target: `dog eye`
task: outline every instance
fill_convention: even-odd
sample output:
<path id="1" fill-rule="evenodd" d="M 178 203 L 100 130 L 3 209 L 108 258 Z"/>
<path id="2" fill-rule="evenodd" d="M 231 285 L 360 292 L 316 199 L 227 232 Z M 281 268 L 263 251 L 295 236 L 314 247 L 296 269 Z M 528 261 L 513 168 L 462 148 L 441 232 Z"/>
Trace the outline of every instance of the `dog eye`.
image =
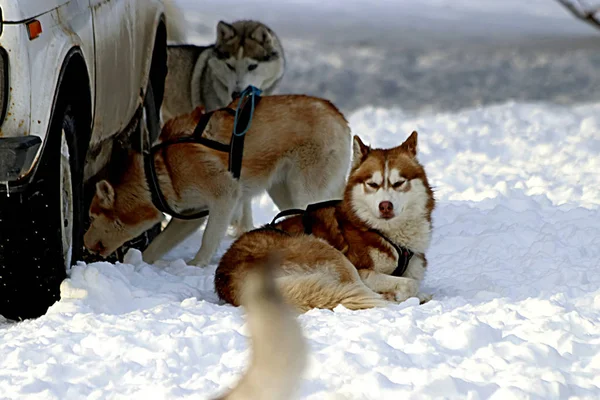
<path id="1" fill-rule="evenodd" d="M 252 71 L 256 69 L 258 65 L 259 64 L 252 64 L 248 66 L 248 71 Z"/>
<path id="2" fill-rule="evenodd" d="M 379 184 L 372 182 L 367 183 L 368 186 L 374 189 L 378 189 L 380 186 Z"/>
<path id="3" fill-rule="evenodd" d="M 393 184 L 392 187 L 395 189 L 399 188 L 406 182 L 404 179 L 403 181 L 399 181 Z"/>
<path id="4" fill-rule="evenodd" d="M 231 65 L 228 63 L 226 63 L 227 67 L 232 71 L 235 71 L 235 68 Z"/>

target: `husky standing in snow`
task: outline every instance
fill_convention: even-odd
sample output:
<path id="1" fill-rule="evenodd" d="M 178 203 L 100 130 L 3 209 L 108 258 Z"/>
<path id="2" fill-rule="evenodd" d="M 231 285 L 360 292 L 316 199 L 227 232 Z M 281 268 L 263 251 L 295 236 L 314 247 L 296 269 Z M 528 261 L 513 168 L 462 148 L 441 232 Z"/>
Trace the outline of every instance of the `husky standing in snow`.
<path id="1" fill-rule="evenodd" d="M 339 197 L 343 192 L 346 176 L 351 163 L 351 135 L 347 120 L 334 105 L 323 99 L 301 95 L 274 95 L 264 96 L 254 112 L 252 125 L 245 136 L 243 161 L 238 181 L 228 169 L 229 155 L 220 150 L 197 143 L 181 143 L 167 147 L 149 157 L 130 149 L 114 167 L 114 176 L 99 182 L 89 209 L 91 224 L 84 237 L 86 248 L 106 258 L 127 241 L 139 235 L 162 220 L 163 215 L 153 198 L 146 167 L 152 163 L 165 200 L 176 213 L 205 210 L 210 212 L 200 248 L 191 263 L 198 266 L 209 265 L 231 222 L 241 233 L 253 229 L 251 199 L 266 191 L 280 209 L 304 207 L 311 203 Z M 204 219 L 186 220 L 174 218 L 143 253 L 145 262 L 153 263 L 198 229 Z M 204 115 L 200 107 L 193 113 L 181 115 L 167 122 L 163 127 L 159 140 L 167 142 L 191 135 Z M 202 136 L 224 144 L 231 139 L 235 116 L 225 110 L 213 112 Z"/>
<path id="2" fill-rule="evenodd" d="M 418 297 L 423 303 L 431 297 L 419 292 L 419 286 L 424 276 L 427 263 L 425 254 L 431 239 L 431 216 L 434 206 L 434 197 L 424 169 L 417 160 L 417 133 L 413 132 L 403 144 L 391 149 L 370 149 L 355 135 L 352 168 L 342 201 L 284 220 L 280 223 L 246 233 L 233 243 L 223 256 L 215 273 L 215 288 L 220 298 L 234 305 L 239 305 L 240 294 L 248 273 L 258 266 L 256 261 L 275 249 L 281 249 L 282 260 L 276 271 L 277 283 L 285 299 L 302 312 L 312 308 L 335 308 L 339 303 L 350 309 L 362 309 L 388 305 L 392 301 L 400 302 L 412 297 Z"/>
<path id="3" fill-rule="evenodd" d="M 282 45 L 276 34 L 267 26 L 261 22 L 250 20 L 240 20 L 230 24 L 222 21 L 217 24 L 215 44 L 205 47 L 181 44 L 172 44 L 168 46 L 167 73 L 162 111 L 163 120 L 166 121 L 179 115 L 192 112 L 197 106 L 203 106 L 207 112 L 227 106 L 235 96 L 251 85 L 260 89 L 267 95 L 272 93 L 284 75 L 285 59 Z M 186 40 L 181 28 L 185 23 L 175 6 L 170 4 L 168 8 L 169 43 L 181 43 Z"/>

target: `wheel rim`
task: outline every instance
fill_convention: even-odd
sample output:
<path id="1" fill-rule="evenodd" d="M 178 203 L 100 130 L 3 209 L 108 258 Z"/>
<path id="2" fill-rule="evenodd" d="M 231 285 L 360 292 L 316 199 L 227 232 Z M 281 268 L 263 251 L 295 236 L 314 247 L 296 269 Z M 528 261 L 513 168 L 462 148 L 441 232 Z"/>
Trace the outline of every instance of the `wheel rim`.
<path id="1" fill-rule="evenodd" d="M 65 266 L 68 270 L 71 265 L 73 237 L 73 205 L 72 182 L 70 163 L 70 154 L 65 132 L 62 129 L 61 140 L 60 177 L 61 181 L 60 199 L 61 209 L 61 232 L 63 259 L 65 262 Z"/>

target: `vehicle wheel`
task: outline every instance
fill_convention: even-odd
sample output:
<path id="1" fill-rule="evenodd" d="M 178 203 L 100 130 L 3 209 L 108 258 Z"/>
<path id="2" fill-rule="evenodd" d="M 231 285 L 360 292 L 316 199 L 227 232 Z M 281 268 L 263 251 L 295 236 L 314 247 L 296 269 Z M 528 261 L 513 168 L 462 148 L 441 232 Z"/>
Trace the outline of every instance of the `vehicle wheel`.
<path id="1" fill-rule="evenodd" d="M 60 299 L 60 284 L 66 277 L 72 262 L 78 260 L 82 253 L 82 186 L 83 168 L 81 150 L 78 141 L 90 137 L 82 130 L 87 129 L 84 124 L 79 125 L 75 109 L 67 98 L 59 96 L 54 112 L 43 154 L 34 176 L 34 181 L 27 187 L 26 191 L 3 200 L 2 229 L 9 233 L 2 236 L 3 242 L 1 263 L 4 285 L 0 299 L 0 313 L 7 318 L 16 320 L 39 317 L 44 314 L 50 306 Z"/>

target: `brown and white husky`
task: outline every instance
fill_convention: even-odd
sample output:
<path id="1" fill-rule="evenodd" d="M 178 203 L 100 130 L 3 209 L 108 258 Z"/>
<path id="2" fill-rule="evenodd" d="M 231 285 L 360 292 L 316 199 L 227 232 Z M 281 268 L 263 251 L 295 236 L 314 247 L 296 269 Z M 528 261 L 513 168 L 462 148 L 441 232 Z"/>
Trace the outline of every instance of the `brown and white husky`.
<path id="1" fill-rule="evenodd" d="M 434 208 L 434 197 L 424 169 L 417 159 L 417 133 L 413 132 L 407 140 L 399 146 L 391 149 L 370 149 L 355 135 L 353 163 L 343 199 L 340 203 L 311 211 L 308 215 L 291 217 L 274 226 L 269 226 L 246 233 L 236 240 L 222 258 L 216 271 L 215 287 L 220 298 L 234 305 L 239 305 L 240 291 L 248 273 L 257 267 L 257 261 L 274 249 L 280 249 L 283 258 L 276 273 L 276 281 L 285 299 L 301 311 L 313 308 L 335 308 L 339 303 L 350 309 L 361 309 L 387 305 L 391 301 L 399 302 L 417 296 L 423 303 L 431 297 L 418 291 L 424 275 L 427 263 L 425 253 L 430 243 L 432 230 L 431 215 Z M 305 234 L 308 223 L 312 234 Z"/>
<path id="2" fill-rule="evenodd" d="M 334 105 L 323 99 L 301 95 L 275 95 L 263 97 L 254 114 L 252 124 L 245 138 L 240 180 L 235 179 L 228 169 L 228 155 L 200 144 L 188 143 L 173 145 L 156 153 L 153 161 L 163 194 L 172 209 L 180 213 L 193 210 L 209 209 L 210 213 L 200 249 L 191 263 L 200 267 L 209 264 L 230 224 L 235 221 L 240 232 L 253 229 L 251 199 L 266 190 L 279 209 L 304 207 L 313 202 L 336 198 L 342 194 L 351 161 L 351 134 L 347 121 Z M 112 181 L 100 181 L 90 207 L 91 224 L 83 239 L 87 248 L 106 257 L 123 244 L 161 221 L 163 215 L 154 205 L 146 178 L 142 154 L 131 151 Z M 145 261 L 151 264 L 199 228 L 203 220 L 184 221 L 173 218 L 166 229 L 152 242 L 143 255 Z M 191 134 L 203 113 L 199 107 L 195 112 L 183 115 L 166 122 L 159 140 L 164 141 Z M 235 117 L 223 109 L 213 114 L 202 136 L 223 143 L 229 143 Z M 235 109 L 236 101 L 229 105 Z"/>

